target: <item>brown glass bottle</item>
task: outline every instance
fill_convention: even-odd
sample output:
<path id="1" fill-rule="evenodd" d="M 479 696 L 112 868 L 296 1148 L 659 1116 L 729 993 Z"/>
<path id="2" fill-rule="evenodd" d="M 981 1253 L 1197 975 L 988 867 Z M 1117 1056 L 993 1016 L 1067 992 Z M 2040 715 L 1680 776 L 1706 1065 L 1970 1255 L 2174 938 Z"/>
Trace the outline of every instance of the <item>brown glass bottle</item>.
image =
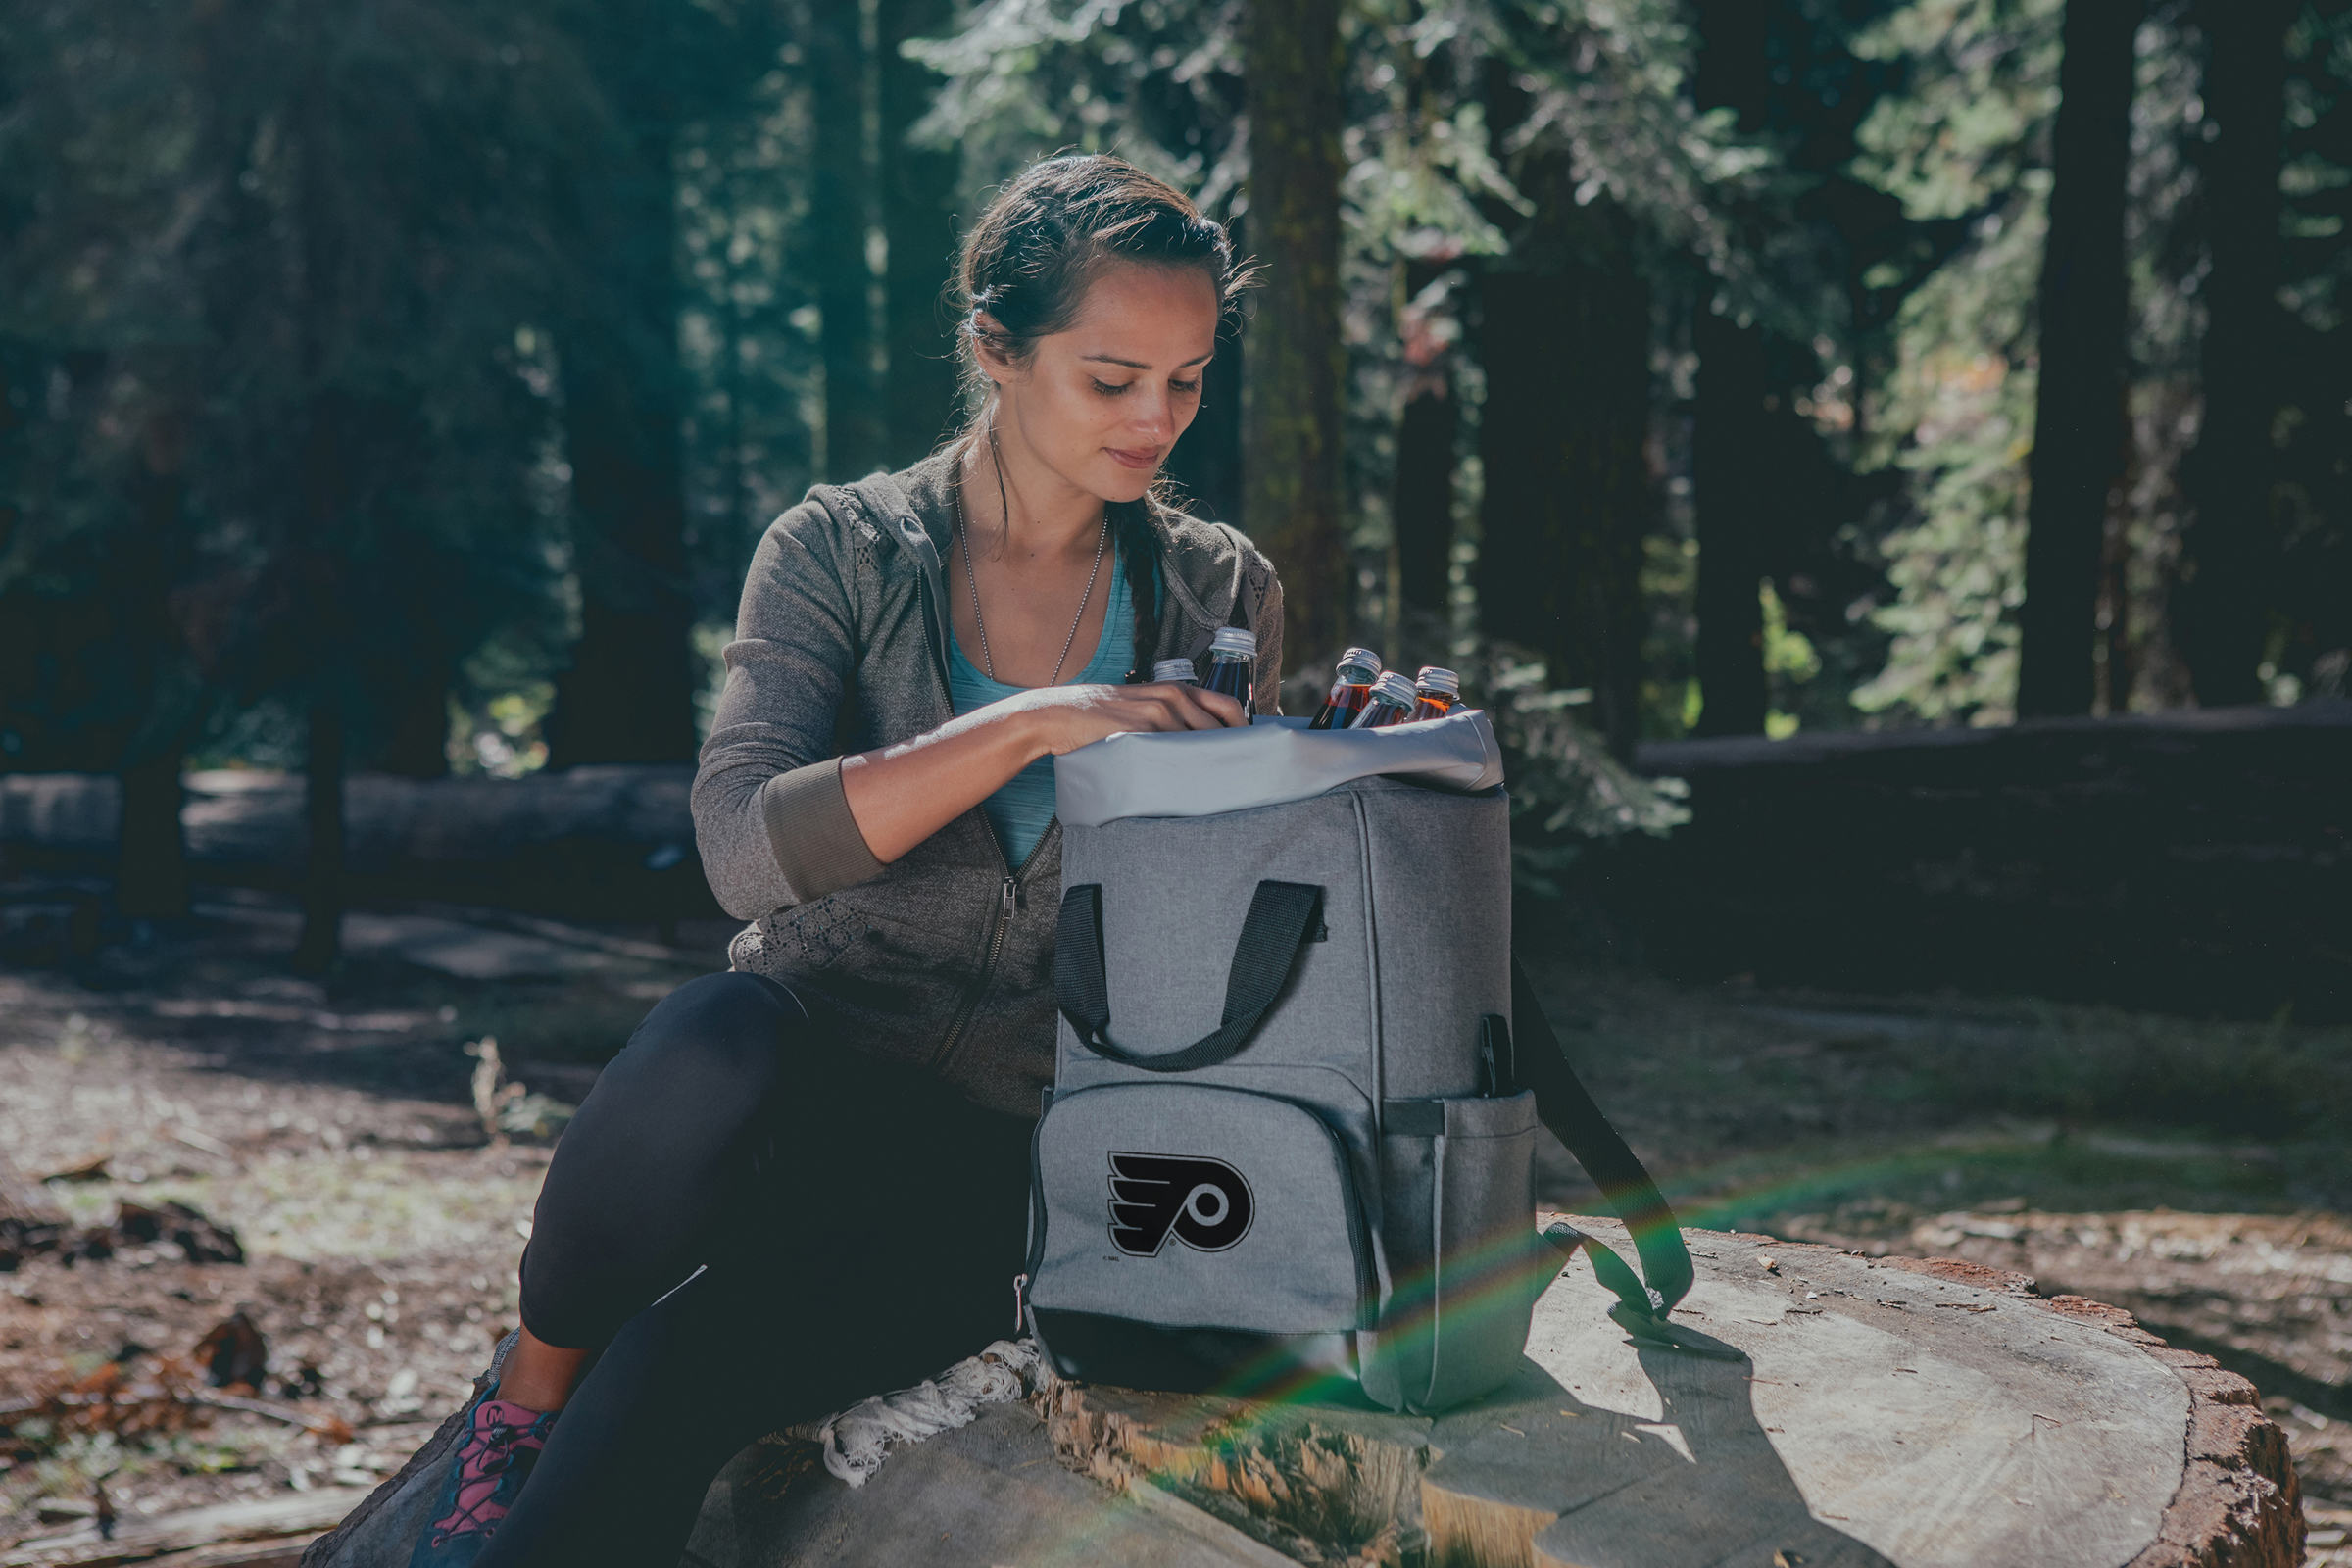
<path id="1" fill-rule="evenodd" d="M 1411 682 L 1398 672 L 1391 671 L 1382 675 L 1372 687 L 1368 703 L 1352 721 L 1349 728 L 1377 728 L 1409 721 L 1414 717 L 1417 696 Z"/>
<path id="2" fill-rule="evenodd" d="M 1340 660 L 1334 683 L 1324 704 L 1308 727 L 1317 730 L 1348 728 L 1368 700 L 1372 684 L 1382 672 L 1382 662 L 1377 654 L 1363 648 L 1349 648 Z"/>
<path id="3" fill-rule="evenodd" d="M 1419 672 L 1415 684 L 1417 703 L 1413 717 L 1418 720 L 1443 717 L 1460 706 L 1458 675 L 1454 671 L 1438 666 L 1424 666 Z"/>

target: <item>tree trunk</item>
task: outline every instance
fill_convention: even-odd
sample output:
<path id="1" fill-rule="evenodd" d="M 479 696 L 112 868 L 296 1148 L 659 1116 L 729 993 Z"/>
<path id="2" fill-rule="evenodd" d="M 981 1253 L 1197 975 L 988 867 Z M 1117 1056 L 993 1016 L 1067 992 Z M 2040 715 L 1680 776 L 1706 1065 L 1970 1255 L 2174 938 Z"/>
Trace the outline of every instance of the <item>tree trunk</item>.
<path id="1" fill-rule="evenodd" d="M 1245 340 L 1236 328 L 1219 331 L 1213 360 L 1205 368 L 1200 401 L 1194 421 L 1168 457 L 1163 471 L 1182 491 L 1186 507 L 1198 515 L 1238 525 L 1244 514 L 1243 449 L 1244 434 Z M 1232 234 L 1238 251 L 1242 247 L 1238 222 Z"/>
<path id="2" fill-rule="evenodd" d="M 343 796 L 345 737 L 342 698 L 331 677 L 322 680 L 310 708 L 306 760 L 306 827 L 307 849 L 301 893 L 303 924 L 292 965 L 301 973 L 318 974 L 331 970 L 338 956 L 340 919 L 343 911 L 345 846 Z"/>
<path id="3" fill-rule="evenodd" d="M 2110 503 L 2129 458 L 2124 356 L 2128 303 L 2124 225 L 2135 36 L 2145 0 L 2068 0 L 2062 31 L 2061 97 L 2053 137 L 2053 182 L 2039 288 L 2037 404 L 2033 451 L 2017 710 L 2020 718 L 2090 713 L 2095 693 L 2100 565 Z"/>
<path id="4" fill-rule="evenodd" d="M 445 662 L 433 659 L 400 697 L 392 714 L 379 765 L 384 772 L 424 780 L 448 775 L 449 701 L 450 672 Z"/>
<path id="5" fill-rule="evenodd" d="M 956 343 L 944 314 L 943 288 L 954 268 L 957 243 L 956 206 L 960 171 L 958 154 L 910 147 L 906 133 L 928 108 L 941 79 L 927 68 L 901 55 L 901 47 L 907 39 L 942 36 L 954 30 L 955 19 L 951 0 L 881 0 L 879 15 L 880 150 L 887 261 L 886 280 L 888 425 L 883 461 L 894 468 L 911 464 L 933 449 L 954 422 L 958 408 Z"/>
<path id="6" fill-rule="evenodd" d="M 1486 478 L 1477 582 L 1482 625 L 1488 634 L 1544 652 L 1554 687 L 1587 686 L 1594 692 L 1598 721 L 1614 754 L 1629 759 L 1640 730 L 1641 656 L 1646 612 L 1639 586 L 1643 546 L 1657 509 L 1646 450 L 1649 392 L 1649 291 L 1625 244 L 1626 217 L 1605 199 L 1575 207 L 1563 166 L 1523 185 L 1564 221 L 1566 232 L 1526 248 L 1567 257 L 1554 271 L 1490 271 L 1482 281 L 1482 349 L 1488 379 L 1480 447 Z"/>
<path id="7" fill-rule="evenodd" d="M 145 423 L 133 499 L 139 532 L 124 608 L 127 636 L 136 643 L 132 661 L 149 708 L 133 737 L 118 773 L 122 794 L 115 894 L 122 913 L 135 919 L 178 919 L 190 913 L 190 880 L 181 821 L 181 766 L 198 709 L 176 676 L 177 637 L 170 608 L 170 587 L 188 552 L 183 530 L 185 421 L 175 404 L 168 401 Z"/>
<path id="8" fill-rule="evenodd" d="M 182 823 L 182 746 L 174 744 L 148 754 L 122 767 L 118 774 L 122 803 L 118 839 L 117 903 L 122 914 L 135 919 L 177 919 L 190 913 L 190 880 Z"/>
<path id="9" fill-rule="evenodd" d="M 879 343 L 875 276 L 867 247 L 879 224 L 870 148 L 872 133 L 871 61 L 866 41 L 867 6 L 848 0 L 819 0 L 810 6 L 807 55 L 813 125 L 810 213 L 802 262 L 819 309 L 824 420 L 818 478 L 845 484 L 882 466 L 885 447 L 883 386 L 875 363 Z"/>
<path id="10" fill-rule="evenodd" d="M 1407 366 L 1408 389 L 1398 428 L 1393 514 L 1399 598 L 1404 607 L 1444 616 L 1447 610 L 1453 528 L 1455 447 L 1460 418 L 1450 354 L 1426 366 Z M 1435 283 L 1452 263 L 1408 263 L 1403 284 L 1408 301 Z"/>
<path id="11" fill-rule="evenodd" d="M 1697 545 L 1695 669 L 1702 702 L 1695 733 L 1708 736 L 1763 733 L 1769 702 L 1764 658 L 1760 582 L 1766 571 L 1774 490 L 1764 477 L 1774 466 L 1766 400 L 1772 392 L 1768 348 L 1761 327 L 1743 327 L 1702 306 L 1693 326 L 1698 365 L 1692 461 Z"/>
<path id="12" fill-rule="evenodd" d="M 1702 296 L 1693 327 L 1698 362 L 1691 460 L 1697 562 L 1695 671 L 1702 701 L 1695 733 L 1709 735 L 1762 734 L 1769 705 L 1760 595 L 1760 580 L 1767 574 L 1776 492 L 1765 480 L 1773 457 L 1766 400 L 1774 393 L 1770 349 L 1761 326 L 1744 326 L 1716 313 Z M 1692 86 L 1700 109 L 1732 108 L 1742 134 L 1763 131 L 1769 119 L 1771 12 L 1753 0 L 1698 0 L 1694 16 L 1699 42 Z"/>
<path id="13" fill-rule="evenodd" d="M 597 74 L 625 123 L 623 145 L 609 159 L 585 162 L 573 174 L 568 222 L 589 283 L 559 339 L 571 481 L 574 562 L 581 591 L 581 634 L 569 669 L 559 676 L 548 727 L 549 764 L 691 760 L 697 746 L 680 423 L 683 375 L 677 359 L 672 150 L 676 106 L 662 69 L 666 0 L 650 0 L 593 39 Z"/>
<path id="14" fill-rule="evenodd" d="M 1342 431 L 1346 353 L 1341 334 L 1340 252 L 1344 54 L 1339 29 L 1339 0 L 1250 0 L 1245 9 L 1244 58 L 1250 141 L 1250 230 L 1265 271 L 1254 321 L 1244 422 L 1244 523 L 1278 570 L 1286 591 L 1285 643 L 1293 667 L 1337 654 L 1348 623 L 1348 567 L 1342 541 Z"/>
<path id="15" fill-rule="evenodd" d="M 2184 479 L 2197 514 L 2183 543 L 2194 572 L 2176 592 L 2175 636 L 2201 707 L 2256 703 L 2266 696 L 2258 671 L 2267 635 L 2276 549 L 2271 501 L 2276 463 L 2271 434 L 2278 400 L 2278 359 L 2282 324 L 2276 297 L 2282 271 L 2280 171 L 2283 151 L 2284 27 L 2294 9 L 2288 0 L 2230 0 L 2201 7 L 2197 18 L 2208 34 L 2208 58 L 2202 94 L 2208 122 L 2219 132 L 2202 161 L 2202 186 L 2212 269 L 2203 292 L 2208 314 L 2202 356 L 2204 410 L 2196 445 L 2185 463 Z"/>

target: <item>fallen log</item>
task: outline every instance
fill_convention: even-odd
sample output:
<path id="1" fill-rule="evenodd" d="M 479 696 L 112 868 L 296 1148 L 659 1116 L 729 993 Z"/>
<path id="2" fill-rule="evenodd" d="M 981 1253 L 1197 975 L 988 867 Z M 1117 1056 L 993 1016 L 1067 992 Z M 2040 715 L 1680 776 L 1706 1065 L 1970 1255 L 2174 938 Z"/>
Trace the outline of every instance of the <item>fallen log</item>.
<path id="1" fill-rule="evenodd" d="M 311 1540 L 330 1529 L 368 1494 L 368 1488 L 331 1488 L 120 1522 L 110 1540 L 93 1526 L 25 1541 L 0 1555 L 0 1568 L 114 1568 L 118 1565 L 155 1564 L 157 1568 L 291 1568 Z"/>

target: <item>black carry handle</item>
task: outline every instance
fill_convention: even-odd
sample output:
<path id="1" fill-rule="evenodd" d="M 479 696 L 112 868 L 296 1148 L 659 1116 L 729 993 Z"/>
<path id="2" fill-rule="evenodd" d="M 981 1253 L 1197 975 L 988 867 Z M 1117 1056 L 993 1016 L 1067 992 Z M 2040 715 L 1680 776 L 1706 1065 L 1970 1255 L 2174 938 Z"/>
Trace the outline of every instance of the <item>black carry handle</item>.
<path id="1" fill-rule="evenodd" d="M 1644 1167 L 1605 1117 L 1569 1065 L 1516 956 L 1512 960 L 1512 1006 L 1517 1025 L 1516 1049 L 1511 1052 L 1518 1086 L 1535 1092 L 1539 1117 L 1580 1161 L 1630 1232 L 1647 1281 L 1644 1287 L 1613 1252 L 1593 1239 L 1573 1233 L 1592 1261 L 1599 1281 L 1621 1298 L 1610 1316 L 1639 1337 L 1673 1342 L 1663 1332 L 1666 1314 L 1689 1293 L 1694 1273 L 1674 1214 Z"/>
<path id="2" fill-rule="evenodd" d="M 1101 885 L 1087 883 L 1066 889 L 1059 909 L 1054 966 L 1055 995 L 1060 1011 L 1086 1048 L 1106 1059 L 1152 1072 L 1182 1072 L 1227 1061 L 1245 1048 L 1272 1005 L 1305 945 L 1314 937 L 1322 890 L 1314 886 L 1266 880 L 1258 883 L 1235 948 L 1219 1029 L 1178 1052 L 1141 1056 L 1113 1045 L 1106 1036 L 1109 1020 L 1103 952 Z"/>

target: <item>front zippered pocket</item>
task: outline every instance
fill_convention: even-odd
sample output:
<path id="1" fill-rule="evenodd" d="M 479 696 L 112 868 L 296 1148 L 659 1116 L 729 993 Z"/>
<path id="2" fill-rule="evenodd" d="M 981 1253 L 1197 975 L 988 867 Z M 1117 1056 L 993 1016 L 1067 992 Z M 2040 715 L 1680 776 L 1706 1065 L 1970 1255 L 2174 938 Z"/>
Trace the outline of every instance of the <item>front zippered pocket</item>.
<path id="1" fill-rule="evenodd" d="M 1280 1336 L 1349 1334 L 1366 1326 L 1372 1292 L 1370 1247 L 1345 1149 L 1330 1127 L 1307 1106 L 1272 1096 L 1188 1083 L 1112 1085 L 1057 1097 L 1042 1119 L 1033 1145 L 1034 1221 L 1028 1300 L 1038 1314 L 1074 1313 L 1164 1329 L 1203 1329 Z"/>

